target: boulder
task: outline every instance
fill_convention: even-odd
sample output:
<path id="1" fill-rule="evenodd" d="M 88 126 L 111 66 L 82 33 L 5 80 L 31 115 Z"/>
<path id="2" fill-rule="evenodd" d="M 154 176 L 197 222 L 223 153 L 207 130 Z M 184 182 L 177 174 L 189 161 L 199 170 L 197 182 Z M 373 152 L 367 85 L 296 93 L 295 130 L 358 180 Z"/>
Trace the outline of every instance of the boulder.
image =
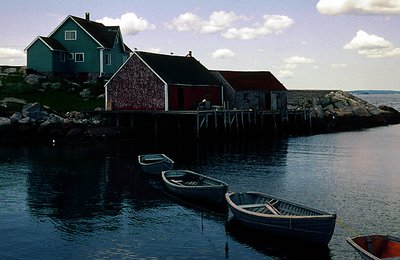
<path id="1" fill-rule="evenodd" d="M 27 103 L 27 104 L 23 106 L 22 111 L 21 111 L 23 116 L 26 117 L 30 115 L 31 114 L 39 112 L 42 110 L 42 105 L 40 103 L 36 102 L 34 103 Z"/>
<path id="2" fill-rule="evenodd" d="M 24 77 L 26 78 L 24 79 L 27 84 L 32 85 L 39 85 L 40 81 L 40 76 L 39 76 L 35 74 L 30 74 Z"/>
<path id="3" fill-rule="evenodd" d="M 23 118 L 23 116 L 21 112 L 15 112 L 10 118 L 10 119 L 12 123 L 16 123 Z"/>
<path id="4" fill-rule="evenodd" d="M 11 125 L 11 120 L 9 118 L 5 117 L 0 117 L 0 127 Z"/>
<path id="5" fill-rule="evenodd" d="M 1 134 L 6 133 L 6 134 L 12 132 L 10 131 L 12 128 L 12 124 L 10 119 L 5 117 L 0 117 L 0 132 Z"/>
<path id="6" fill-rule="evenodd" d="M 90 97 L 91 94 L 90 89 L 87 88 L 83 90 L 79 93 L 81 97 L 86 98 Z"/>

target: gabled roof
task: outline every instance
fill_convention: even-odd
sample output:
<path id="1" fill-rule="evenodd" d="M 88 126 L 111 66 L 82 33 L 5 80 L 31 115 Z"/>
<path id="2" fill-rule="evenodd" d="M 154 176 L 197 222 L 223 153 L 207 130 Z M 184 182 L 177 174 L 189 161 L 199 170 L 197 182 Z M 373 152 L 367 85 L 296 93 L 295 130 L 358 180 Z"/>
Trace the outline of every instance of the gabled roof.
<path id="1" fill-rule="evenodd" d="M 135 53 L 164 81 L 169 84 L 180 85 L 195 85 L 199 86 L 210 85 L 217 86 L 221 85 L 216 79 L 209 71 L 209 70 L 193 57 L 176 56 L 151 53 L 146 52 L 136 51 Z"/>
<path id="2" fill-rule="evenodd" d="M 111 49 L 114 45 L 115 39 L 121 35 L 119 26 L 105 26 L 104 24 L 74 16 L 69 15 L 57 28 L 50 33 L 49 38 L 69 19 L 73 21 L 79 26 L 95 41 L 102 47 Z M 132 52 L 130 48 L 123 44 L 123 48 L 125 52 Z"/>
<path id="3" fill-rule="evenodd" d="M 279 91 L 285 91 L 287 90 L 284 86 L 271 72 L 267 71 L 217 71 L 236 91 L 251 90 L 256 90 Z"/>
<path id="4" fill-rule="evenodd" d="M 25 49 L 25 51 L 29 49 L 35 42 L 39 40 L 43 42 L 50 50 L 55 51 L 67 51 L 65 47 L 55 39 L 41 36 L 37 36 Z"/>
<path id="5" fill-rule="evenodd" d="M 106 26 L 101 23 L 99 23 L 89 20 L 74 16 L 69 16 L 77 23 L 91 36 L 98 42 L 100 43 L 100 45 L 106 48 L 111 48 L 114 46 L 114 42 L 116 37 L 119 30 L 119 26 Z"/>

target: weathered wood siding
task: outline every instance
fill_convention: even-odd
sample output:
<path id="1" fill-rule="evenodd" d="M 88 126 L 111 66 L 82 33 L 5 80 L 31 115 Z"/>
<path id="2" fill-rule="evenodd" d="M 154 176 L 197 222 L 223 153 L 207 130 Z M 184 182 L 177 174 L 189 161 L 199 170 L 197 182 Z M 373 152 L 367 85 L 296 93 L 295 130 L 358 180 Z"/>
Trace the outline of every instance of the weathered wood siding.
<path id="1" fill-rule="evenodd" d="M 107 102 L 112 105 L 112 109 L 121 110 L 165 110 L 164 82 L 147 67 L 137 55 L 132 55 L 125 64 L 110 80 L 107 84 Z"/>

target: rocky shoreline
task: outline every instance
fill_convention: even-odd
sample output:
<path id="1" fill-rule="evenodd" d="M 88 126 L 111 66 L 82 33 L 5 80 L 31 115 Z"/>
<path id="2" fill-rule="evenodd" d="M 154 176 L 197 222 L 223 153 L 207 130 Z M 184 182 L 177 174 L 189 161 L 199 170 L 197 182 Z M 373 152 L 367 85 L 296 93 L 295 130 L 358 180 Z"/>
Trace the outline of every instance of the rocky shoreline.
<path id="1" fill-rule="evenodd" d="M 102 126 L 99 118 L 93 117 L 77 111 L 73 111 L 63 114 L 53 111 L 38 103 L 25 103 L 21 110 L 13 113 L 9 116 L 0 117 L 0 143 L 17 143 L 48 142 L 52 143 L 61 141 L 74 142 L 92 141 L 93 140 L 108 139 L 119 135 L 119 130 L 114 127 L 108 127 Z M 0 105 L 7 106 L 7 103 L 20 103 L 24 100 L 9 98 L 0 101 Z"/>
<path id="2" fill-rule="evenodd" d="M 46 107 L 38 103 L 26 103 L 22 100 L 11 98 L 6 98 L 0 101 L 0 106 L 6 109 L 16 103 L 23 107 L 20 111 L 11 112 L 7 115 L 3 112 L 0 116 L 0 143 L 55 142 L 77 142 L 106 140 L 123 137 L 122 129 L 115 127 L 111 127 L 102 122 L 100 117 L 92 116 L 86 113 L 75 111 L 68 112 L 64 114 L 53 111 Z M 339 91 L 289 91 L 288 96 L 288 109 L 295 110 L 308 110 L 311 116 L 312 132 L 315 133 L 341 131 L 373 127 L 400 123 L 400 112 L 390 107 L 384 106 L 377 107 L 347 92 Z"/>
<path id="3" fill-rule="evenodd" d="M 324 90 L 295 90 L 288 93 L 288 109 L 297 109 L 310 111 L 312 119 L 313 127 L 315 129 L 323 131 L 325 130 L 330 132 L 374 127 L 400 123 L 400 112 L 391 107 L 382 105 L 378 107 L 345 91 L 337 90 L 326 91 Z"/>

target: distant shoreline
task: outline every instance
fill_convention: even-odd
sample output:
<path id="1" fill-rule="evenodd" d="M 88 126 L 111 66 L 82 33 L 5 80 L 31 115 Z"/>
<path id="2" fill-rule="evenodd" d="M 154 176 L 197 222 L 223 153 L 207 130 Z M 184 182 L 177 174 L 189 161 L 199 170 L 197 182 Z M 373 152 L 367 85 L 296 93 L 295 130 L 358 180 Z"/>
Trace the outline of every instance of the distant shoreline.
<path id="1" fill-rule="evenodd" d="M 356 90 L 354 91 L 348 91 L 352 94 L 367 94 L 365 95 L 374 94 L 400 94 L 400 91 L 390 90 Z"/>

